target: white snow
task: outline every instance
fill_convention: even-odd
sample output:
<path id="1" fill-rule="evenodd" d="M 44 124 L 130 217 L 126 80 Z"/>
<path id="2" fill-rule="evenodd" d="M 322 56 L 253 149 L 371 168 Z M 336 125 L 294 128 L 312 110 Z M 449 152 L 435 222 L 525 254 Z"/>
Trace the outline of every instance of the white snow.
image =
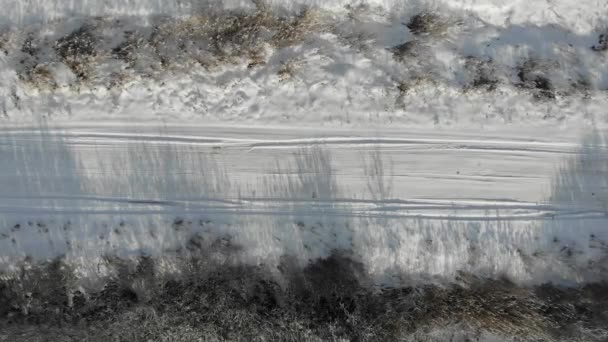
<path id="1" fill-rule="evenodd" d="M 597 198 L 589 196 L 587 185 L 608 172 L 608 164 L 601 153 L 605 148 L 596 141 L 580 151 L 574 134 L 566 137 L 561 131 L 547 132 L 540 139 L 530 139 L 525 132 L 495 131 L 491 135 L 383 130 L 381 139 L 367 130 L 244 127 L 232 126 L 142 126 L 135 130 L 112 124 L 96 124 L 65 126 L 65 133 L 15 128 L 3 131 L 1 154 L 5 166 L 0 173 L 0 206 L 2 263 L 6 267 L 26 256 L 45 258 L 64 254 L 82 268 L 81 272 L 94 273 L 99 258 L 112 253 L 124 256 L 144 254 L 161 255 L 182 246 L 196 233 L 211 237 L 231 236 L 231 241 L 242 247 L 238 260 L 248 263 L 274 264 L 285 254 L 296 255 L 301 262 L 328 255 L 334 249 L 352 250 L 366 265 L 379 284 L 453 278 L 461 271 L 492 277 L 507 276 L 521 283 L 552 281 L 574 283 L 602 279 L 603 266 L 589 267 L 589 261 L 599 262 L 606 257 L 608 237 L 604 190 L 599 188 Z M 593 161 L 593 168 L 579 169 L 577 160 Z M 180 217 L 185 223 L 176 228 L 174 221 Z M 374 158 L 375 171 L 370 173 L 369 164 Z M 600 175 L 587 175 L 592 170 Z"/>
<path id="2" fill-rule="evenodd" d="M 173 118 L 188 120 L 291 123 L 301 122 L 362 125 L 379 124 L 484 126 L 502 124 L 543 125 L 548 124 L 577 125 L 581 122 L 602 124 L 608 120 L 602 108 L 608 107 L 608 63 L 604 52 L 592 50 L 604 29 L 598 24 L 579 31 L 568 23 L 559 23 L 543 16 L 536 21 L 519 20 L 503 24 L 490 24 L 476 14 L 437 5 L 436 11 L 452 23 L 446 36 L 437 38 L 416 38 L 403 23 L 424 9 L 419 6 L 396 11 L 365 8 L 338 11 L 323 15 L 320 24 L 327 28 L 312 34 L 299 45 L 278 49 L 266 47 L 265 64 L 247 68 L 249 61 L 244 57 L 235 63 L 208 68 L 197 63 L 202 46 L 194 45 L 182 55 L 175 54 L 177 46 L 167 40 L 165 49 L 172 66 L 163 70 L 152 48 L 143 44 L 136 63 L 132 66 L 111 56 L 112 49 L 122 42 L 125 32 L 137 31 L 143 41 L 150 35 L 151 23 L 141 23 L 131 17 L 117 22 L 108 17 L 97 24 L 98 48 L 104 50 L 95 59 L 89 81 L 80 82 L 53 50 L 53 42 L 72 32 L 83 23 L 69 14 L 82 12 L 77 2 L 65 8 L 54 2 L 22 2 L 22 6 L 42 7 L 41 12 L 50 15 L 53 11 L 45 8 L 61 8 L 67 18 L 43 24 L 30 25 L 40 37 L 32 43 L 41 51 L 34 58 L 24 53 L 22 47 L 30 36 L 27 30 L 9 29 L 1 40 L 6 56 L 0 55 L 0 108 L 5 120 L 28 122 L 41 116 L 106 119 L 132 119 L 135 112 L 139 119 Z M 550 82 L 552 100 L 534 100 L 538 91 L 522 89 L 518 75 L 521 65 L 529 65 L 529 83 L 539 74 Z M 138 15 L 137 7 L 154 11 L 155 5 L 136 1 L 126 5 L 109 1 L 82 5 L 88 15 L 96 15 L 97 8 L 119 8 L 129 15 Z M 494 92 L 477 89 L 465 91 L 484 66 L 498 83 Z M 583 1 L 577 3 L 580 9 L 588 9 L 576 23 L 592 23 L 608 5 Z M 40 86 L 22 81 L 31 63 L 35 70 L 48 70 L 51 83 Z M 390 48 L 415 40 L 419 42 L 416 55 L 397 61 Z M 482 13 L 504 10 L 501 6 L 480 2 L 462 2 Z M 550 6 L 543 1 L 534 1 L 540 8 L 568 8 L 568 18 L 572 18 L 571 1 L 559 2 Z M 541 14 L 517 1 L 510 4 L 521 9 L 513 13 Z M 281 71 L 287 64 L 290 69 L 289 76 L 282 76 Z M 165 14 L 171 14 L 176 6 L 167 5 Z M 389 2 L 381 8 L 394 7 Z"/>
<path id="3" fill-rule="evenodd" d="M 570 29 L 578 33 L 588 33 L 605 25 L 604 19 L 608 11 L 608 4 L 602 0 L 582 0 L 578 1 L 562 0 L 536 0 L 532 1 L 520 0 L 505 1 L 497 0 L 442 0 L 430 1 L 408 0 L 334 0 L 330 1 L 318 0 L 268 0 L 265 2 L 273 7 L 296 10 L 304 6 L 319 8 L 327 10 L 343 10 L 346 5 L 355 6 L 362 4 L 390 11 L 406 11 L 412 9 L 420 10 L 426 8 L 468 12 L 478 17 L 488 24 L 498 26 L 521 25 L 559 25 Z M 198 8 L 253 8 L 253 3 L 249 0 L 117 0 L 106 0 L 102 1 L 88 0 L 1 0 L 3 10 L 0 16 L 0 22 L 6 23 L 27 24 L 35 22 L 52 20 L 79 15 L 86 16 L 107 16 L 112 15 L 127 16 L 172 15 L 188 15 Z"/>

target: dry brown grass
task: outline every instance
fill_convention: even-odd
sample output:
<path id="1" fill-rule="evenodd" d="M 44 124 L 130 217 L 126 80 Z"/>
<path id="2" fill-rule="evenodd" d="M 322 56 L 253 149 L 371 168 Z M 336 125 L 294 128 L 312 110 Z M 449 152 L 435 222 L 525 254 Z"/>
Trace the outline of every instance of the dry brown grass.
<path id="1" fill-rule="evenodd" d="M 8 336 L 10 341 L 43 341 L 50 336 L 59 341 L 175 341 L 210 340 L 225 341 L 242 340 L 323 341 L 385 341 L 406 340 L 415 335 L 417 341 L 437 341 L 425 334 L 432 329 L 449 326 L 464 326 L 475 336 L 475 332 L 489 332 L 513 341 L 603 341 L 608 321 L 605 310 L 608 299 L 606 284 L 593 284 L 578 288 L 569 288 L 550 285 L 522 287 L 503 279 L 482 279 L 470 274 L 461 274 L 457 284 L 371 289 L 364 266 L 346 252 L 336 252 L 324 259 L 316 260 L 301 268 L 292 258 L 285 257 L 275 272 L 280 272 L 281 282 L 264 267 L 242 265 L 210 258 L 217 253 L 227 256 L 240 250 L 228 240 L 211 242 L 197 236 L 187 245 L 182 272 L 174 277 L 162 276 L 157 260 L 147 257 L 129 261 L 113 257 L 106 258 L 105 263 L 113 272 L 102 288 L 82 293 L 69 266 L 59 259 L 39 265 L 28 262 L 12 277 L 0 277 L 0 337 Z M 36 327 L 37 332 L 23 333 L 29 327 Z M 27 334 L 29 339 L 19 339 Z"/>
<path id="2" fill-rule="evenodd" d="M 87 81 L 91 76 L 92 66 L 98 53 L 96 45 L 97 39 L 94 32 L 95 26 L 84 25 L 75 31 L 61 38 L 55 42 L 54 49 L 62 61 L 69 67 L 79 80 Z"/>
<path id="3" fill-rule="evenodd" d="M 425 11 L 421 13 L 414 15 L 406 25 L 414 35 L 438 37 L 446 33 L 451 23 L 446 19 L 437 14 L 430 12 Z"/>
<path id="4" fill-rule="evenodd" d="M 176 22 L 169 22 L 159 25 L 150 40 L 151 45 L 158 51 L 162 51 L 162 47 L 167 41 L 190 42 L 195 42 L 202 46 L 204 51 L 188 52 L 185 44 L 180 45 L 174 53 L 191 54 L 191 57 L 197 59 L 201 65 L 211 67 L 216 64 L 235 63 L 242 59 L 248 59 L 251 67 L 265 63 L 264 53 L 266 45 L 272 46 L 276 48 L 284 48 L 301 43 L 307 35 L 315 30 L 318 16 L 317 10 L 304 9 L 298 14 L 292 17 L 282 17 L 273 12 L 262 2 L 257 1 L 257 9 L 253 12 L 242 12 L 201 13 Z"/>
<path id="5" fill-rule="evenodd" d="M 296 75 L 297 70 L 299 66 L 299 62 L 295 60 L 291 60 L 283 63 L 282 64 L 277 73 L 278 76 L 281 81 L 287 81 L 293 79 Z"/>
<path id="6" fill-rule="evenodd" d="M 29 86 L 41 90 L 53 90 L 57 88 L 57 85 L 52 72 L 48 64 L 39 64 L 30 69 L 26 69 L 21 75 L 22 81 Z"/>
<path id="7" fill-rule="evenodd" d="M 551 65 L 548 64 L 536 58 L 531 57 L 522 61 L 517 67 L 517 76 L 519 80 L 518 86 L 523 89 L 528 90 L 537 100 L 546 100 L 555 99 L 556 95 L 555 89 L 548 75 Z"/>
<path id="8" fill-rule="evenodd" d="M 470 79 L 468 83 L 463 88 L 465 92 L 477 89 L 479 90 L 494 91 L 499 83 L 499 81 L 496 76 L 494 68 L 491 60 L 487 60 L 471 56 L 467 56 L 465 63 L 465 70 L 469 73 Z"/>

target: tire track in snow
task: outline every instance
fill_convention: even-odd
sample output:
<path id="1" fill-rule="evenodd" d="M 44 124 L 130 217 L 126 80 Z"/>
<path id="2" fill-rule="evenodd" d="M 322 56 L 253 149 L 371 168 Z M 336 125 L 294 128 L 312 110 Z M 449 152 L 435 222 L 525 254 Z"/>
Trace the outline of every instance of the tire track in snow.
<path id="1" fill-rule="evenodd" d="M 430 135 L 390 132 L 384 136 L 378 131 L 374 137 L 360 132 L 323 130 L 316 133 L 317 137 L 301 137 L 307 130 L 249 127 L 200 127 L 179 133 L 179 129 L 171 129 L 165 134 L 162 128 L 152 126 L 135 133 L 107 125 L 98 129 L 56 130 L 56 136 L 82 159 L 82 169 L 92 177 L 113 177 L 107 170 L 96 169 L 95 165 L 100 159 L 110 163 L 130 144 L 140 144 L 152 151 L 160 151 L 168 146 L 179 145 L 190 148 L 189 153 L 216 154 L 234 179 L 245 184 L 258 186 L 261 178 L 277 173 L 271 166 L 278 161 L 289 160 L 294 153 L 310 145 L 322 145 L 331 152 L 335 176 L 345 192 L 342 197 L 370 198 L 366 191 L 367 180 L 361 170 L 361 154 L 377 149 L 393 163 L 392 175 L 396 202 L 337 200 L 330 203 L 315 202 L 319 210 L 331 207 L 337 215 L 378 216 L 481 220 L 500 211 L 502 220 L 528 220 L 602 216 L 600 212 L 583 208 L 562 208 L 544 203 L 551 177 L 563 156 L 577 153 L 578 145 L 574 140 L 538 141 L 535 137 L 511 135 L 480 138 L 458 134 Z M 176 199 L 179 195 L 162 193 L 153 198 L 139 197 L 127 194 L 110 196 L 99 195 L 81 196 L 68 192 L 25 197 L 16 191 L 0 191 L 0 212 L 74 213 L 90 214 L 111 213 L 116 204 L 123 207 L 120 214 L 138 214 L 174 211 L 229 212 L 242 214 L 279 215 L 286 210 L 286 200 L 278 198 L 249 198 L 228 192 L 223 198 Z M 34 130 L 5 130 L 15 146 L 44 142 L 45 137 Z M 4 174 L 0 169 L 0 187 L 9 190 L 16 181 L 4 167 Z M 144 170 L 152 176 L 166 176 L 163 172 L 188 174 L 197 170 L 151 170 Z M 288 177 L 297 177 L 297 171 L 287 168 L 279 172 Z M 473 201 L 480 195 L 487 198 L 483 201 Z M 55 182 L 60 181 L 51 177 L 42 181 Z M 44 201 L 53 203 L 53 207 L 44 207 Z M 287 208 L 298 201 L 287 201 Z"/>

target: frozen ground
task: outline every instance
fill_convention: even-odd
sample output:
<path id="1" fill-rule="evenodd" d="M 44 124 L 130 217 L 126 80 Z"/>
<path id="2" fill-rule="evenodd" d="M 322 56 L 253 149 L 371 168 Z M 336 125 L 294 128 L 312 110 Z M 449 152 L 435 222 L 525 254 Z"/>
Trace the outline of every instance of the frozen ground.
<path id="1" fill-rule="evenodd" d="M 601 2 L 537 1 L 532 9 L 525 1 L 502 5 L 490 1 L 369 3 L 331 3 L 302 9 L 298 2 L 270 5 L 227 6 L 224 11 L 203 1 L 195 11 L 187 1 L 164 4 L 145 2 L 81 2 L 31 1 L 8 4 L 0 31 L 0 95 L 0 112 L 6 121 L 28 122 L 38 117 L 90 119 L 134 119 L 159 120 L 218 121 L 323 125 L 444 125 L 475 128 L 505 124 L 562 125 L 605 123 L 607 65 L 608 37 L 604 21 L 607 5 Z"/>
<path id="2" fill-rule="evenodd" d="M 608 338 L 606 283 L 608 279 L 608 115 L 608 3 L 599 0 L 335 1 L 192 1 L 112 0 L 102 1 L 0 0 L 0 247 L 0 341 L 78 340 L 115 341 L 271 340 L 536 341 L 602 341 Z"/>
<path id="3" fill-rule="evenodd" d="M 206 234 L 215 238 L 227 235 L 244 248 L 239 257 L 248 264 L 276 264 L 284 254 L 295 255 L 302 263 L 328 255 L 334 250 L 353 250 L 365 264 L 378 285 L 392 285 L 403 280 L 452 279 L 460 270 L 490 277 L 506 276 L 517 283 L 561 282 L 565 284 L 604 280 L 607 245 L 605 176 L 608 167 L 602 133 L 591 131 L 587 140 L 580 142 L 577 132 L 545 131 L 542 137 L 532 137 L 524 130 L 497 129 L 490 133 L 384 129 L 373 133 L 360 129 L 291 127 L 143 125 L 134 130 L 110 123 L 101 125 L 75 124 L 58 129 L 3 129 L 2 158 L 7 166 L 0 172 L 3 264 L 10 265 L 24 256 L 43 258 L 65 255 L 81 265 L 86 273 L 106 254 L 133 255 L 159 255 L 186 245 L 193 234 Z"/>

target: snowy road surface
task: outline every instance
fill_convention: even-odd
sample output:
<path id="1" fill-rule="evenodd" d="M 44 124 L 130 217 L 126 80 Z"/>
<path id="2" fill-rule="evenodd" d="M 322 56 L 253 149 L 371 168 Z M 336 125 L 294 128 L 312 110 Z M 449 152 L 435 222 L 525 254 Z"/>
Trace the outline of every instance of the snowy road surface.
<path id="1" fill-rule="evenodd" d="M 207 209 L 220 210 L 273 211 L 273 199 L 260 191 L 263 178 L 281 173 L 293 176 L 297 173 L 289 162 L 294 154 L 311 145 L 320 146 L 331 155 L 331 170 L 341 191 L 331 200 L 356 208 L 358 213 L 382 211 L 387 214 L 428 217 L 443 216 L 478 218 L 500 209 L 504 218 L 541 218 L 556 215 L 597 215 L 590 207 L 575 211 L 550 204 L 551 182 L 562 162 L 578 152 L 580 144 L 576 132 L 565 133 L 558 131 L 540 137 L 517 130 L 481 134 L 475 131 L 460 133 L 429 131 L 335 129 L 288 127 L 180 126 L 135 126 L 128 128 L 110 124 L 102 127 L 69 127 L 56 129 L 60 144 L 50 146 L 44 140 L 49 138 L 35 130 L 8 128 L 2 133 L 12 141 L 2 146 L 2 154 L 16 155 L 15 151 L 42 145 L 42 154 L 48 156 L 54 153 L 70 160 L 52 157 L 56 172 L 49 172 L 42 159 L 27 155 L 20 156 L 16 166 L 6 162 L 0 172 L 0 198 L 3 212 L 23 209 L 31 213 L 37 199 L 53 199 L 58 208 L 40 206 L 41 210 L 79 211 L 70 203 L 78 199 L 89 212 L 107 212 L 111 206 L 122 202 L 130 204 L 135 212 L 174 210 L 185 202 Z M 86 177 L 85 183 L 99 185 L 111 182 L 116 168 L 138 168 L 142 176 L 151 179 L 177 177 L 203 173 L 196 164 L 184 165 L 166 158 L 191 159 L 198 155 L 210 155 L 227 176 L 231 185 L 215 196 L 196 196 L 192 198 L 180 198 L 171 192 L 178 189 L 165 186 L 157 189 L 151 197 L 143 197 L 146 191 L 135 193 L 126 186 L 110 193 L 84 191 L 80 185 L 70 186 L 75 180 L 69 177 Z M 383 198 L 383 203 L 374 202 L 368 188 L 369 178 L 364 171 L 364 160 L 371 152 L 379 152 L 385 162 L 384 179 L 392 185 L 391 198 Z M 24 182 L 40 182 L 33 194 L 22 193 L 19 187 Z M 125 150 L 145 146 L 145 151 L 136 151 L 134 160 L 124 160 Z M 229 200 L 222 203 L 200 201 L 201 197 L 214 200 Z M 151 163 L 141 162 L 145 158 L 157 160 Z M 151 188 L 155 185 L 151 180 L 146 187 Z M 24 169 L 14 172 L 18 164 Z"/>
<path id="2" fill-rule="evenodd" d="M 47 128 L 4 127 L 0 147 L 3 163 L 0 172 L 0 265 L 11 265 L 24 256 L 47 258 L 62 254 L 94 275 L 99 258 L 110 254 L 127 255 L 154 254 L 187 246 L 193 234 L 202 234 L 211 240 L 224 236 L 240 246 L 239 258 L 247 263 L 275 263 L 286 253 L 308 261 L 338 249 L 347 249 L 360 256 L 377 281 L 383 282 L 397 272 L 413 277 L 437 276 L 449 279 L 463 270 L 492 277 L 506 275 L 520 282 L 564 281 L 579 282 L 601 279 L 608 250 L 606 226 L 606 168 L 605 145 L 586 139 L 587 148 L 581 148 L 582 132 L 545 129 L 541 138 L 533 127 L 479 132 L 430 130 L 231 126 L 215 125 L 188 126 L 99 123 L 90 126 L 74 124 Z"/>

